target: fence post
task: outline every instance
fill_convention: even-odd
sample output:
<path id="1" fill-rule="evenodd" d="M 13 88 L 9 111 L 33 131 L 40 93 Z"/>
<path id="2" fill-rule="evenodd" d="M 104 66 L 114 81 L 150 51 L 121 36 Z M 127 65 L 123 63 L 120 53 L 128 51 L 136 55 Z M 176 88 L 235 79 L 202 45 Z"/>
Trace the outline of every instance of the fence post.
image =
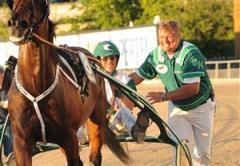
<path id="1" fill-rule="evenodd" d="M 236 63 L 238 63 L 238 66 L 237 73 L 238 71 L 237 78 L 240 79 L 240 60 L 236 60 Z"/>
<path id="2" fill-rule="evenodd" d="M 219 63 L 217 61 L 215 68 L 216 66 L 215 75 L 215 79 L 218 79 L 219 66 Z"/>
<path id="3" fill-rule="evenodd" d="M 227 62 L 227 77 L 228 79 L 231 78 L 231 67 L 229 62 Z"/>

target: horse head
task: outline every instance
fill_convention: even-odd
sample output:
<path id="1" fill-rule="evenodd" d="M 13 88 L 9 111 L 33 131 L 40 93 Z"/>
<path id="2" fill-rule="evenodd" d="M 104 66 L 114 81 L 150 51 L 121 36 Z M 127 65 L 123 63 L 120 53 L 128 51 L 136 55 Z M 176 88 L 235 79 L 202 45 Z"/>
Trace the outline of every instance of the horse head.
<path id="1" fill-rule="evenodd" d="M 27 42 L 31 37 L 32 32 L 36 32 L 37 30 L 44 21 L 48 17 L 49 13 L 49 4 L 48 0 L 7 0 L 8 5 L 11 10 L 11 17 L 8 21 L 8 25 L 10 34 L 10 39 L 13 43 L 18 44 L 23 44 Z"/>

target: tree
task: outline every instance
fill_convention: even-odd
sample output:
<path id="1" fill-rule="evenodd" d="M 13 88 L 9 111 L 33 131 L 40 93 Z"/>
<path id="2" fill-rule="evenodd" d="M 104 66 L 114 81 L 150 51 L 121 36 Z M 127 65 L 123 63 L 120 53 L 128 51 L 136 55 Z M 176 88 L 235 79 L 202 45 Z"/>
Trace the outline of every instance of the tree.
<path id="1" fill-rule="evenodd" d="M 142 0 L 141 2 L 141 6 L 143 10 L 142 16 L 141 16 L 139 20 L 136 21 L 137 24 L 142 25 L 142 24 L 147 25 L 152 24 L 152 23 L 154 16 L 158 15 L 162 18 L 160 19 L 165 19 L 169 18 L 179 20 L 177 19 L 178 13 L 180 13 L 181 12 L 182 4 L 181 0 Z"/>
<path id="2" fill-rule="evenodd" d="M 83 5 L 82 11 L 83 13 L 81 17 L 80 16 L 80 21 L 86 25 L 84 29 L 104 29 L 120 27 L 127 27 L 130 21 L 133 21 L 140 18 L 142 11 L 140 4 L 140 0 L 105 0 L 98 1 L 92 0 L 82 0 L 80 1 Z"/>
<path id="3" fill-rule="evenodd" d="M 229 57 L 223 59 L 231 59 L 234 54 L 233 50 L 234 45 L 233 41 L 234 37 L 233 26 L 233 4 L 231 0 L 200 0 L 198 1 L 189 1 L 183 8 L 184 14 L 180 15 L 179 21 L 180 19 L 181 21 L 183 34 L 186 39 L 191 40 L 196 43 L 207 57 L 209 59 L 221 59 L 221 57 Z"/>
<path id="4" fill-rule="evenodd" d="M 0 14 L 1 18 L 0 23 L 0 42 L 3 41 L 7 40 L 8 38 L 7 22 L 8 18 L 10 17 L 10 13 L 8 7 L 6 7 L 6 4 L 3 4 L 3 6 L 0 6 Z"/>

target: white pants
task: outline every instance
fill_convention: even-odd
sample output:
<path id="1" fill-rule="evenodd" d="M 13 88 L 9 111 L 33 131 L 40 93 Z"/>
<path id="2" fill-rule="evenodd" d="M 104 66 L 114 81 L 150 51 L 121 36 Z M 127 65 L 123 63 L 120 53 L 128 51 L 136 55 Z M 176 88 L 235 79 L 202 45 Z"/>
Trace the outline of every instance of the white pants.
<path id="1" fill-rule="evenodd" d="M 88 142 L 88 135 L 87 130 L 85 125 L 84 125 L 80 127 L 79 128 L 77 132 L 77 134 L 78 140 L 80 144 L 84 144 L 84 143 Z"/>
<path id="2" fill-rule="evenodd" d="M 193 161 L 193 166 L 197 166 L 201 165 L 208 166 L 210 165 L 211 157 L 211 150 L 213 130 L 214 122 L 215 106 L 215 102 L 208 98 L 207 102 L 192 110 L 188 111 L 184 111 L 174 106 L 172 102 L 169 102 L 169 114 L 168 121 L 169 125 L 173 130 L 179 138 L 181 140 L 183 139 L 188 140 L 188 145 Z"/>
<path id="3" fill-rule="evenodd" d="M 136 120 L 136 118 L 134 117 L 129 109 L 125 107 L 121 107 L 116 113 L 110 121 L 109 125 L 111 129 L 116 130 L 117 126 L 118 124 L 119 126 L 119 124 L 124 126 L 129 135 L 131 135 L 131 129 L 134 124 L 135 124 Z"/>

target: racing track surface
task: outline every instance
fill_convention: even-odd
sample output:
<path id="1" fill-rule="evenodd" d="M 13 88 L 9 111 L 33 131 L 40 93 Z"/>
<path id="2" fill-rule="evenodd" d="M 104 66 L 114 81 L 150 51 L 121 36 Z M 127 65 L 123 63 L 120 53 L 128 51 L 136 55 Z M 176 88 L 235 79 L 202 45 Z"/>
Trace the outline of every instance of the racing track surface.
<path id="1" fill-rule="evenodd" d="M 216 95 L 217 108 L 215 122 L 212 154 L 212 166 L 240 166 L 240 80 L 230 81 L 214 81 L 214 88 Z M 123 143 L 126 147 L 132 159 L 132 163 L 129 165 L 138 166 L 170 166 L 172 161 L 172 149 L 170 145 L 159 143 L 144 143 L 140 144 L 134 143 Z M 55 151 L 45 152 L 37 155 L 33 157 L 33 166 L 65 166 L 65 158 L 62 153 L 58 150 L 53 150 Z M 103 147 L 102 151 L 103 153 L 103 166 L 124 166 L 110 151 L 107 147 Z M 155 83 L 151 84 L 147 83 L 138 87 L 139 92 L 144 95 L 149 91 L 156 91 L 157 89 L 161 89 L 163 88 Z M 167 107 L 165 102 L 161 104 L 155 104 L 154 107 L 159 113 L 162 119 L 166 120 L 167 116 Z M 86 147 L 81 150 L 80 155 L 81 158 L 86 165 L 88 165 L 88 161 L 89 147 Z M 156 127 L 153 123 L 147 131 L 147 135 L 159 135 Z"/>

